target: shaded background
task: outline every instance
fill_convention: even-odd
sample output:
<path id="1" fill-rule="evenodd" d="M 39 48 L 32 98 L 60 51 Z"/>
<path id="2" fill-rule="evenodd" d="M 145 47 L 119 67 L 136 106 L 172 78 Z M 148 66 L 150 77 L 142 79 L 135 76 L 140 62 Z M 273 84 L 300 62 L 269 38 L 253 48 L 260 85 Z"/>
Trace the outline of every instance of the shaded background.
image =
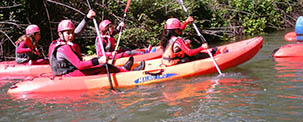
<path id="1" fill-rule="evenodd" d="M 185 0 L 185 5 L 188 9 L 190 13 L 194 18 L 196 23 L 209 43 L 214 43 L 219 41 L 230 40 L 239 35 L 255 35 L 260 33 L 269 32 L 276 30 L 282 30 L 286 28 L 294 27 L 296 19 L 299 15 L 303 15 L 302 8 L 302 1 L 288 0 L 271 0 L 267 1 L 247 0 L 202 0 Z M 89 10 L 86 1 L 80 0 L 19 0 L 0 1 L 0 61 L 7 60 L 13 60 L 15 48 L 12 42 L 16 41 L 21 35 L 25 33 L 25 28 L 30 24 L 37 24 L 41 29 L 41 38 L 39 43 L 44 54 L 47 54 L 48 47 L 51 41 L 58 38 L 56 30 L 58 23 L 63 19 L 71 19 L 76 26 L 83 18 Z M 123 33 L 120 47 L 138 48 L 147 47 L 149 44 L 154 45 L 159 45 L 159 36 L 163 30 L 163 26 L 166 20 L 171 17 L 175 17 L 183 21 L 187 18 L 180 5 L 174 0 L 133 0 L 128 11 L 126 21 L 126 28 Z M 116 26 L 122 18 L 126 4 L 126 0 L 90 0 L 92 7 L 96 12 L 97 16 L 96 18 L 98 22 L 105 19 L 110 19 Z M 91 54 L 95 53 L 94 41 L 96 36 L 92 21 L 90 22 L 82 36 L 76 37 L 75 42 L 80 44 L 82 53 L 87 54 Z M 184 33 L 184 37 L 191 37 L 194 46 L 200 46 L 200 41 L 191 25 L 189 25 Z"/>

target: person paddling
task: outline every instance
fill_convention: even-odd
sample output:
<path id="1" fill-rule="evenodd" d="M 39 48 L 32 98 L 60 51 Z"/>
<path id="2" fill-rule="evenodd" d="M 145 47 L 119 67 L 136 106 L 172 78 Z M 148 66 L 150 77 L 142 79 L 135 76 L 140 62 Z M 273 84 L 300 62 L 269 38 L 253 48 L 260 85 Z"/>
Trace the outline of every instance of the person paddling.
<path id="1" fill-rule="evenodd" d="M 86 26 L 88 21 L 92 19 L 92 17 L 96 15 L 96 13 L 92 10 L 90 10 L 86 16 L 84 18 L 74 30 L 74 36 L 77 36 L 81 34 L 84 30 Z M 64 42 L 66 40 L 62 40 L 64 39 L 59 37 L 57 40 L 53 40 L 50 45 L 49 48 L 48 54 L 49 56 L 49 61 L 50 59 L 51 53 L 55 45 L 60 42 Z M 72 46 L 75 51 L 79 53 L 80 53 L 80 49 L 79 45 L 78 45 L 74 43 Z M 71 25 L 69 25 L 70 30 L 71 29 Z"/>
<path id="2" fill-rule="evenodd" d="M 53 75 L 61 76 L 59 75 L 68 76 L 80 76 L 93 75 L 102 73 L 106 73 L 105 69 L 103 66 L 107 61 L 107 57 L 103 56 L 99 58 L 94 58 L 91 60 L 87 61 L 83 61 L 82 58 L 80 49 L 80 47 L 71 42 L 74 40 L 75 33 L 74 35 L 74 26 L 71 20 L 63 20 L 59 23 L 58 27 L 58 31 L 59 39 L 56 43 L 55 45 L 51 45 L 50 50 L 51 51 L 50 56 L 50 62 Z M 133 63 L 133 58 L 129 58 L 131 59 L 123 66 L 125 67 L 118 67 L 111 65 L 110 70 L 112 72 L 124 72 L 129 71 Z M 94 15 L 94 13 L 93 16 L 87 16 L 91 19 Z"/>
<path id="3" fill-rule="evenodd" d="M 26 34 L 21 36 L 16 42 L 15 42 L 17 46 L 16 49 L 16 60 L 15 58 L 16 63 L 23 64 L 21 63 L 36 64 L 48 64 L 48 60 L 45 60 L 39 52 L 38 47 L 38 42 L 40 38 L 40 29 L 37 25 L 33 24 L 31 25 L 29 25 L 26 29 Z"/>
<path id="4" fill-rule="evenodd" d="M 208 48 L 208 44 L 206 43 L 202 44 L 202 46 L 198 48 L 194 49 L 191 49 L 189 48 L 190 44 L 190 40 L 183 40 L 180 36 L 185 27 L 184 24 L 181 27 L 180 21 L 176 18 L 171 18 L 166 21 L 166 22 L 164 30 L 162 34 L 161 41 L 161 46 L 164 50 L 164 52 L 162 56 L 162 64 L 166 66 L 171 66 L 176 64 L 183 63 L 189 61 L 185 56 L 186 55 L 190 57 L 195 55 L 199 53 L 203 50 Z M 186 21 L 185 20 L 186 25 L 190 21 Z M 189 17 L 191 20 L 192 23 L 192 19 L 193 18 Z"/>
<path id="5" fill-rule="evenodd" d="M 114 54 L 115 44 L 115 40 L 114 35 L 118 34 L 123 27 L 125 26 L 124 22 L 122 22 L 118 25 L 116 29 L 114 29 L 112 22 L 108 20 L 103 20 L 99 25 L 99 29 L 102 36 L 101 37 L 102 41 L 105 51 L 105 55 L 109 57 L 109 58 L 113 58 Z M 120 49 L 122 50 L 117 50 L 117 53 L 115 58 L 127 57 L 137 55 L 143 54 L 146 52 L 134 50 L 126 50 Z M 95 45 L 96 47 L 96 51 L 98 56 L 102 56 L 102 53 L 98 38 L 96 37 Z"/>

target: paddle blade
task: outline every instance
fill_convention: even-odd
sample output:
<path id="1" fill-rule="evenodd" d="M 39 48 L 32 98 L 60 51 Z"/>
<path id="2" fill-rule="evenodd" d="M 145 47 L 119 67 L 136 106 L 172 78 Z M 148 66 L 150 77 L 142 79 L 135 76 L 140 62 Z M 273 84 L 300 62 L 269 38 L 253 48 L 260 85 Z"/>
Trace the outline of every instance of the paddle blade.
<path id="1" fill-rule="evenodd" d="M 91 9 L 91 6 L 89 0 L 86 0 L 86 1 L 88 5 L 89 9 Z"/>
<path id="2" fill-rule="evenodd" d="M 127 12 L 130 5 L 131 0 L 128 0 L 127 3 L 124 13 L 126 13 Z"/>
<path id="3" fill-rule="evenodd" d="M 176 0 L 181 6 L 187 15 L 188 16 L 190 16 L 187 9 L 184 5 L 183 0 Z"/>
<path id="4" fill-rule="evenodd" d="M 183 0 L 176 0 L 179 4 L 183 5 Z"/>

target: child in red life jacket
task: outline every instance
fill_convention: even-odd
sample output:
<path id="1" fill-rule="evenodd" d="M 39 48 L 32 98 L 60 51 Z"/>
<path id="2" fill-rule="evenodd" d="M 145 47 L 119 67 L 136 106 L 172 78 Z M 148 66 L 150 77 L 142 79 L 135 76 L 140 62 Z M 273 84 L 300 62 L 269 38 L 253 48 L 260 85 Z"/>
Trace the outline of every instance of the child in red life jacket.
<path id="1" fill-rule="evenodd" d="M 109 57 L 110 58 L 112 58 L 115 52 L 114 53 L 115 46 L 115 42 L 114 35 L 115 35 L 125 26 L 123 22 L 122 21 L 116 29 L 114 29 L 112 22 L 108 20 L 103 20 L 99 25 L 99 27 L 101 35 L 102 42 L 105 50 L 105 55 Z M 127 57 L 135 55 L 143 54 L 146 52 L 134 50 L 117 50 L 117 53 L 115 58 Z M 98 56 L 102 56 L 101 48 L 99 42 L 99 40 L 96 36 L 95 46 L 96 44 L 96 51 Z"/>
<path id="2" fill-rule="evenodd" d="M 107 57 L 103 56 L 99 58 L 94 58 L 91 60 L 87 61 L 83 61 L 82 59 L 81 52 L 79 46 L 76 45 L 71 42 L 74 40 L 74 26 L 71 20 L 63 20 L 59 23 L 58 28 L 58 32 L 59 38 L 56 44 L 51 45 L 50 50 L 51 51 L 50 56 L 50 62 L 53 74 L 53 75 L 74 76 L 80 76 L 93 75 L 102 73 L 106 73 L 105 69 L 103 63 L 104 65 L 107 61 Z M 110 65 L 110 72 L 124 72 L 129 70 L 130 69 L 133 62 L 133 59 L 131 59 L 131 63 L 127 62 L 127 63 L 124 68 L 114 66 Z M 95 15 L 94 11 L 93 14 L 88 14 L 87 18 L 91 19 Z"/>
<path id="3" fill-rule="evenodd" d="M 164 30 L 162 34 L 161 42 L 161 46 L 164 50 L 164 52 L 162 56 L 162 64 L 164 64 L 166 66 L 171 66 L 180 63 L 186 62 L 188 60 L 182 60 L 185 59 L 185 56 L 189 56 L 190 57 L 195 55 L 199 53 L 203 50 L 208 48 L 208 47 L 207 43 L 202 44 L 202 46 L 198 48 L 194 49 L 190 49 L 189 46 L 190 41 L 188 39 L 187 41 L 178 36 L 180 36 L 185 27 L 183 23 L 183 26 L 181 26 L 179 19 L 174 18 L 171 18 L 166 21 L 166 22 Z M 186 20 L 191 20 L 189 21 L 185 21 L 186 24 L 193 21 L 191 17 Z"/>
<path id="4" fill-rule="evenodd" d="M 20 63 L 37 64 L 48 64 L 48 60 L 43 59 L 42 55 L 39 52 L 37 45 L 40 38 L 40 28 L 36 25 L 29 25 L 26 29 L 26 34 L 21 36 L 15 43 L 16 43 L 16 63 L 22 64 Z"/>
<path id="5" fill-rule="evenodd" d="M 89 20 L 93 18 L 92 17 L 96 15 L 94 11 L 92 10 L 90 10 L 86 16 L 84 18 L 78 25 L 74 30 L 74 36 L 77 36 L 81 34 L 84 30 Z M 51 57 L 51 54 L 55 45 L 60 42 L 65 42 L 65 40 L 62 40 L 64 39 L 59 37 L 57 40 L 53 40 L 50 45 L 49 48 L 48 54 L 49 56 L 49 61 Z M 80 54 L 81 52 L 80 53 L 80 49 L 79 45 L 70 42 L 70 43 L 72 46 L 73 50 Z"/>

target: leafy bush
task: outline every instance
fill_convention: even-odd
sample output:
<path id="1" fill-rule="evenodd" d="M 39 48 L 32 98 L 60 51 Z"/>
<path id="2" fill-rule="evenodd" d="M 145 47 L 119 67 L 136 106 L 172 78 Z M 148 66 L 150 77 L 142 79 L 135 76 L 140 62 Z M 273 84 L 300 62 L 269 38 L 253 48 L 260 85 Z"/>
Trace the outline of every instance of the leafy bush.
<path id="1" fill-rule="evenodd" d="M 302 2 L 289 0 L 184 0 L 185 5 L 195 21 L 194 21 L 200 29 L 207 40 L 226 40 L 239 35 L 256 35 L 265 32 L 270 32 L 273 30 L 280 30 L 289 27 L 294 27 L 297 16 L 303 15 Z M 39 1 L 29 0 L 13 0 L 9 1 L 4 1 L 0 2 L 0 20 L 0 30 L 8 35 L 15 40 L 24 33 L 25 27 L 29 24 L 37 24 L 41 29 L 41 39 L 40 44 L 44 46 L 45 54 L 52 39 L 58 38 L 56 30 L 58 22 L 64 19 L 71 19 L 76 24 L 80 22 L 88 11 L 87 3 L 82 0 L 43 0 Z M 171 17 L 179 18 L 183 22 L 187 17 L 180 5 L 174 0 L 132 0 L 125 22 L 126 26 L 121 37 L 120 47 L 141 48 L 150 45 L 159 45 L 160 39 L 160 35 L 163 30 L 164 24 L 167 19 Z M 91 0 L 91 4 L 97 15 L 96 20 L 100 22 L 105 19 L 110 19 L 116 26 L 121 21 L 127 0 Z M 80 44 L 82 51 L 91 54 L 95 53 L 94 45 L 96 34 L 94 29 L 94 25 L 90 22 L 87 28 L 80 36 L 76 38 L 75 42 Z M 0 34 L 1 40 L 1 49 L 5 55 L 14 55 L 14 47 L 3 34 Z M 183 37 L 190 37 L 196 43 L 201 41 L 198 37 L 191 24 L 189 24 L 184 33 Z"/>

